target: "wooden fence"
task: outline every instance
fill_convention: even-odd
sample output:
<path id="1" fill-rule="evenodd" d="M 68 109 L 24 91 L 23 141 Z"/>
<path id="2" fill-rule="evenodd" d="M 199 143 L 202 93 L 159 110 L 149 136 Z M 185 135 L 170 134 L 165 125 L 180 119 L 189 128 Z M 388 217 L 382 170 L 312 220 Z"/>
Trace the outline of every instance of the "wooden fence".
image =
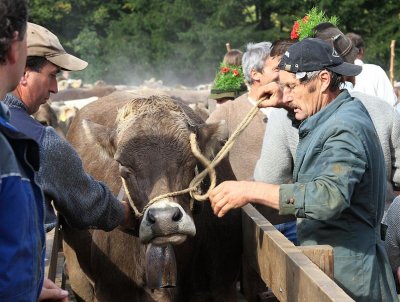
<path id="1" fill-rule="evenodd" d="M 261 215 L 251 204 L 244 206 L 242 212 L 244 257 L 246 258 L 250 265 L 260 276 L 279 301 L 284 302 L 304 301 L 309 302 L 344 301 L 353 301 L 329 276 L 333 277 L 333 247 L 327 246 L 297 247 L 291 242 L 281 233 L 274 228 L 272 224 Z"/>

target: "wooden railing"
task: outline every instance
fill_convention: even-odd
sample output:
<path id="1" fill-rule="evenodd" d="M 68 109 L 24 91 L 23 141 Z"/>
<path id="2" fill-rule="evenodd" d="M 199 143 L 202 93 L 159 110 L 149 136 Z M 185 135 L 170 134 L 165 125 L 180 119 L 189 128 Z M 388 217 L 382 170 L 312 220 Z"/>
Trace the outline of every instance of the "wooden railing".
<path id="1" fill-rule="evenodd" d="M 244 207 L 242 212 L 244 256 L 250 265 L 260 276 L 279 301 L 283 302 L 286 301 L 290 302 L 301 301 L 314 302 L 337 301 L 353 301 L 331 278 L 333 275 L 333 251 L 332 247 L 328 246 L 297 247 L 278 231 L 274 228 L 272 224 L 261 215 L 252 205 L 249 204 Z"/>

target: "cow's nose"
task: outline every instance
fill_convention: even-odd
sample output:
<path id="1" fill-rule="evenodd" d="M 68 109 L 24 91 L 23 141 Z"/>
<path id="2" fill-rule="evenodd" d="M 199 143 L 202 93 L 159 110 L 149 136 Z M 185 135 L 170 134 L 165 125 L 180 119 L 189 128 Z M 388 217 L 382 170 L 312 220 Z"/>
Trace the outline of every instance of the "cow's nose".
<path id="1" fill-rule="evenodd" d="M 146 220 L 151 224 L 165 224 L 177 222 L 181 220 L 183 216 L 183 214 L 179 207 L 167 207 L 165 208 L 151 208 L 147 211 Z"/>

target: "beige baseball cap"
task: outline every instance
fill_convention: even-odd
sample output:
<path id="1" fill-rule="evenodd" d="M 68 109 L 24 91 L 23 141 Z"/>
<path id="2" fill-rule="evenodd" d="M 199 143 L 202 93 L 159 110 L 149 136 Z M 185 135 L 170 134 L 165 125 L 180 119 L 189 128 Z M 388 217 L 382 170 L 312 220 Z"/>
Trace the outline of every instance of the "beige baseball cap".
<path id="1" fill-rule="evenodd" d="M 56 35 L 51 32 L 45 28 L 39 25 L 32 23 L 28 22 L 27 33 L 27 56 L 36 56 L 45 57 L 49 61 L 64 70 L 73 71 L 77 71 L 82 70 L 87 67 L 88 63 L 87 62 L 67 53 L 64 49 Z"/>

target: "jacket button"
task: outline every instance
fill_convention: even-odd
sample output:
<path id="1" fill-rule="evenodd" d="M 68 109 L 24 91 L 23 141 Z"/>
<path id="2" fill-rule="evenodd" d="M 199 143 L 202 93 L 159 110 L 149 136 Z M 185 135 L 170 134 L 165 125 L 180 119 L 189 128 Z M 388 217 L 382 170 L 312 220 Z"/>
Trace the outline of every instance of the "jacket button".
<path id="1" fill-rule="evenodd" d="M 289 197 L 286 201 L 286 204 L 290 204 L 290 200 Z"/>
<path id="2" fill-rule="evenodd" d="M 289 204 L 294 204 L 294 198 L 290 198 L 289 202 L 291 203 Z"/>

